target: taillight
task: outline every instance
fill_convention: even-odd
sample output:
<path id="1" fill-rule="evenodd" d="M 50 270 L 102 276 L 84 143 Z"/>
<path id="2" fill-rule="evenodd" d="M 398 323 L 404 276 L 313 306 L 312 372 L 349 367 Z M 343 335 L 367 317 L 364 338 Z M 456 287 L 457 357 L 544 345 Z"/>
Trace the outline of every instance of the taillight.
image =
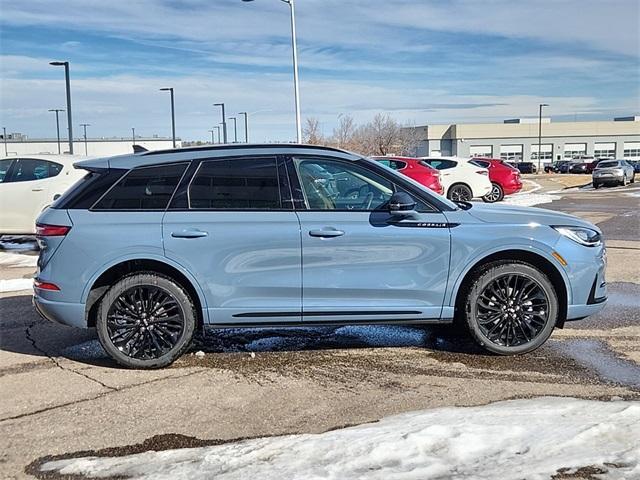
<path id="1" fill-rule="evenodd" d="M 47 282 L 43 282 L 37 279 L 34 279 L 34 288 L 42 290 L 55 291 L 60 291 L 60 288 L 56 285 L 52 283 Z"/>
<path id="2" fill-rule="evenodd" d="M 64 236 L 70 231 L 71 227 L 67 226 L 52 225 L 42 224 L 36 224 L 36 236 Z"/>

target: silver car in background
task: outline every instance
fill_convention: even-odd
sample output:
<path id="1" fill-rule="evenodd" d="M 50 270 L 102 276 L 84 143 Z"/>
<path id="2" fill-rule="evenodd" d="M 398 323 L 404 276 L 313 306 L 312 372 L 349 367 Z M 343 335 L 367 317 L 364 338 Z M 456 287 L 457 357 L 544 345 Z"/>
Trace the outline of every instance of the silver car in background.
<path id="1" fill-rule="evenodd" d="M 596 189 L 603 185 L 626 185 L 635 181 L 635 174 L 633 166 L 625 160 L 607 160 L 599 162 L 592 174 L 592 179 L 593 187 Z"/>

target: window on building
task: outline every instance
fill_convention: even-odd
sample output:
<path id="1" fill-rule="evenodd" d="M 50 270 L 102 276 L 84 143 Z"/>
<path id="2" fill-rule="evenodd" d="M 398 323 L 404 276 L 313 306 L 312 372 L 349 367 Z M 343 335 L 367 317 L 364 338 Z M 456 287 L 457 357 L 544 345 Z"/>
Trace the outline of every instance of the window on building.
<path id="1" fill-rule="evenodd" d="M 272 157 L 252 158 L 210 160 L 203 162 L 193 178 L 189 190 L 189 204 L 191 209 L 240 210 L 270 210 L 282 208 L 276 159 Z"/>
<path id="2" fill-rule="evenodd" d="M 478 157 L 493 158 L 493 147 L 490 145 L 471 145 L 470 148 L 470 157 Z"/>
<path id="3" fill-rule="evenodd" d="M 185 163 L 136 168 L 131 170 L 110 189 L 94 206 L 93 210 L 162 210 L 166 208 L 187 166 Z"/>
<path id="4" fill-rule="evenodd" d="M 623 155 L 625 159 L 640 160 L 640 142 L 624 142 L 624 148 Z"/>
<path id="5" fill-rule="evenodd" d="M 539 156 L 538 154 L 538 150 L 541 149 L 540 160 L 543 161 L 549 161 L 549 162 L 553 160 L 553 144 L 544 144 L 540 145 L 536 144 L 531 146 L 531 161 L 537 161 Z"/>
<path id="6" fill-rule="evenodd" d="M 579 157 L 586 156 L 586 144 L 582 143 L 578 144 L 564 144 L 564 160 L 570 160 Z"/>
<path id="7" fill-rule="evenodd" d="M 503 161 L 514 162 L 519 162 L 523 160 L 523 145 L 500 145 L 500 157 Z"/>
<path id="8" fill-rule="evenodd" d="M 616 158 L 616 143 L 595 143 L 594 148 L 594 159 L 609 158 Z"/>

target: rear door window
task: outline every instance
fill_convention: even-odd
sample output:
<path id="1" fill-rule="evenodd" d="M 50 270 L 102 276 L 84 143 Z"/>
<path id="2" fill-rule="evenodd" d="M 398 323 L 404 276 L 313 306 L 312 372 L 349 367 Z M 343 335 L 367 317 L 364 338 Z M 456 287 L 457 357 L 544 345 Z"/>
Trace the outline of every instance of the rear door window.
<path id="1" fill-rule="evenodd" d="M 184 163 L 141 167 L 131 170 L 122 178 L 94 205 L 93 210 L 165 210 L 188 164 Z"/>
<path id="2" fill-rule="evenodd" d="M 438 170 L 443 170 L 453 168 L 457 166 L 457 162 L 452 160 L 444 159 L 426 159 L 422 161 L 435 168 Z"/>
<path id="3" fill-rule="evenodd" d="M 203 161 L 194 176 L 189 187 L 189 208 L 194 209 L 221 210 L 275 210 L 282 209 L 283 203 L 281 199 L 278 169 L 276 157 L 264 157 L 260 158 L 237 158 Z"/>

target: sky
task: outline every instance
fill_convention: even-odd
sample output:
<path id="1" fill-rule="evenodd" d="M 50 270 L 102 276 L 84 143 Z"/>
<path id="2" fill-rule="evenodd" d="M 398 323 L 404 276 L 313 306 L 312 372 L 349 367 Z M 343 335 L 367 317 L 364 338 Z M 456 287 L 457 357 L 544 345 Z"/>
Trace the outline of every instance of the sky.
<path id="1" fill-rule="evenodd" d="M 405 124 L 493 122 L 509 118 L 537 116 L 539 102 L 549 104 L 545 112 L 553 121 L 594 120 L 640 114 L 640 0 L 296 0 L 296 9 L 302 118 L 317 117 L 325 134 L 330 134 L 341 115 L 351 115 L 359 122 L 365 122 L 381 111 Z M 294 140 L 295 132 L 289 6 L 281 0 L 258 0 L 248 3 L 237 0 L 20 0 L 0 0 L 0 125 L 33 138 L 55 137 L 55 117 L 48 109 L 65 108 L 64 69 L 47 65 L 52 60 L 69 60 L 71 67 L 73 124 L 75 136 L 81 135 L 80 123 L 89 123 L 88 137 L 130 137 L 132 126 L 140 136 L 171 135 L 169 95 L 158 88 L 175 87 L 177 135 L 186 140 L 207 140 L 210 130 L 221 121 L 219 108 L 212 105 L 224 101 L 228 117 L 245 110 L 250 113 L 250 142 Z M 239 121 L 239 140 L 245 134 Z M 64 114 L 61 129 L 67 128 Z"/>

